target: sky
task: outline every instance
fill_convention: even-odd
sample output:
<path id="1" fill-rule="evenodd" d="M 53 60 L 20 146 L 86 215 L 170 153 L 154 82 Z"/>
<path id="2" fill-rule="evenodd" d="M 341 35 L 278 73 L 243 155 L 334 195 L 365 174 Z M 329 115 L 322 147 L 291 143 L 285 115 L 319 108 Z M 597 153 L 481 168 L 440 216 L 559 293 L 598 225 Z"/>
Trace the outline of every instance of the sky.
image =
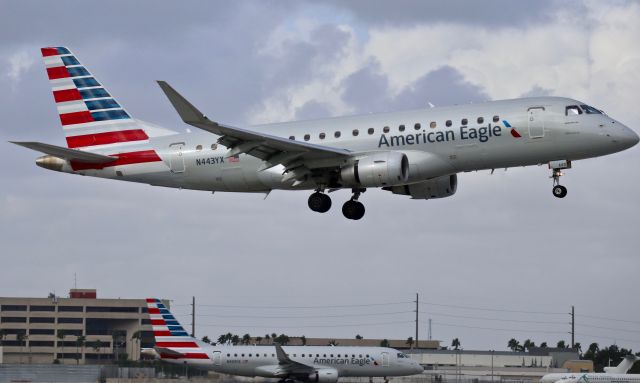
<path id="1" fill-rule="evenodd" d="M 420 339 L 427 338 L 427 319 L 432 318 L 432 336 L 447 345 L 457 336 L 465 349 L 506 349 L 509 338 L 554 344 L 559 340 L 569 341 L 569 311 L 576 306 L 576 341 L 640 349 L 640 308 L 637 297 L 640 260 L 638 253 L 640 152 L 637 147 L 614 155 L 577 162 L 561 180 L 570 192 L 563 201 L 552 196 L 549 170 L 545 166 L 460 174 L 457 194 L 444 200 L 412 200 L 380 190 L 368 190 L 361 199 L 368 210 L 363 221 L 345 220 L 336 207 L 349 198 L 348 191 L 333 192 L 334 210 L 321 216 L 307 208 L 308 192 L 274 192 L 269 195 L 214 193 L 169 189 L 54 173 L 35 166 L 36 153 L 11 144 L 8 140 L 30 140 L 65 145 L 38 48 L 67 45 L 133 116 L 182 132 L 186 129 L 154 81 L 167 80 L 213 119 L 238 126 L 332 116 L 361 114 L 541 95 L 565 96 L 583 100 L 638 131 L 640 126 L 637 92 L 640 87 L 640 3 L 633 1 L 380 1 L 259 1 L 170 3 L 150 1 L 98 3 L 60 0 L 54 4 L 0 0 L 0 173 L 0 235 L 2 267 L 0 295 L 42 297 L 52 292 L 65 297 L 71 287 L 96 288 L 100 297 L 142 298 L 152 296 L 171 299 L 175 313 L 188 324 L 191 296 L 197 297 L 197 335 L 214 338 L 223 333 L 262 335 L 273 332 L 318 337 L 406 338 L 414 335 L 415 294 L 420 293 Z"/>

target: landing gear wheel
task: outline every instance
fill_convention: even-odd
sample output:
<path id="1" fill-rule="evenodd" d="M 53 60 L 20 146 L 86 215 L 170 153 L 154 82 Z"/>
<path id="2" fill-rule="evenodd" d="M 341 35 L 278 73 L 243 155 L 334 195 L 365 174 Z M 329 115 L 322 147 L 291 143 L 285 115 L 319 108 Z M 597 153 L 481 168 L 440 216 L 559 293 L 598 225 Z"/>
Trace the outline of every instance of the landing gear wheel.
<path id="1" fill-rule="evenodd" d="M 328 195 L 319 192 L 315 192 L 309 197 L 308 201 L 308 205 L 311 210 L 320 213 L 324 213 L 330 210 L 332 204 L 331 199 Z"/>
<path id="2" fill-rule="evenodd" d="M 350 200 L 345 202 L 342 208 L 343 215 L 348 219 L 357 220 L 361 219 L 365 213 L 365 208 L 363 204 L 358 201 L 354 200 Z"/>
<path id="3" fill-rule="evenodd" d="M 561 185 L 555 185 L 552 191 L 554 196 L 558 198 L 564 198 L 567 194 L 567 188 Z"/>

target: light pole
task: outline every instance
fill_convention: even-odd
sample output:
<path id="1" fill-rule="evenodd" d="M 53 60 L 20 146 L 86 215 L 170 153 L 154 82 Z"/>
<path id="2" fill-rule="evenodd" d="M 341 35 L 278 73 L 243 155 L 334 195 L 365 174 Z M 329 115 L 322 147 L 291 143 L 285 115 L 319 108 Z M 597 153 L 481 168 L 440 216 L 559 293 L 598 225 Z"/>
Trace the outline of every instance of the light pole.
<path id="1" fill-rule="evenodd" d="M 494 382 L 494 350 L 491 350 L 491 381 Z"/>

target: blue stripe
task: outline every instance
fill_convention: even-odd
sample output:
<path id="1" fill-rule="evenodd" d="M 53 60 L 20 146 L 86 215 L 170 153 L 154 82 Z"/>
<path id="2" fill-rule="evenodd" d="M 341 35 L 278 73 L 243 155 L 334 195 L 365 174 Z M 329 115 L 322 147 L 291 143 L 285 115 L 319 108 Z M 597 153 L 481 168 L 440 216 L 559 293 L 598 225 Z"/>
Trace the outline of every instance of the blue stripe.
<path id="1" fill-rule="evenodd" d="M 162 315 L 163 319 L 175 320 L 175 317 L 172 315 L 163 315 L 163 317 Z"/>
<path id="2" fill-rule="evenodd" d="M 73 79 L 74 85 L 78 88 L 84 88 L 89 87 L 100 86 L 100 84 L 92 77 L 88 77 L 90 78 Z"/>
<path id="3" fill-rule="evenodd" d="M 89 76 L 90 76 L 90 73 L 83 67 L 74 67 L 72 68 L 67 68 L 67 70 L 69 73 L 70 77 Z"/>
<path id="4" fill-rule="evenodd" d="M 112 120 L 123 119 L 130 119 L 129 115 L 121 109 L 119 110 L 113 110 L 98 112 L 91 112 L 92 117 L 96 121 Z"/>
<path id="5" fill-rule="evenodd" d="M 160 314 L 171 314 L 169 310 L 165 309 L 160 309 L 159 312 L 160 310 Z"/>
<path id="6" fill-rule="evenodd" d="M 105 97 L 110 97 L 110 94 L 103 88 L 98 88 L 94 89 L 88 89 L 80 90 L 81 97 L 84 99 L 100 98 Z"/>
<path id="7" fill-rule="evenodd" d="M 80 65 L 79 61 L 73 56 L 65 56 L 61 58 L 65 66 L 76 65 Z"/>
<path id="8" fill-rule="evenodd" d="M 70 54 L 69 50 L 63 47 L 56 47 L 56 49 L 59 55 L 66 54 Z"/>
<path id="9" fill-rule="evenodd" d="M 511 126 L 507 120 L 503 120 L 503 124 L 506 126 L 504 127 L 511 128 Z"/>
<path id="10" fill-rule="evenodd" d="M 108 99 L 104 99 L 92 101 L 84 101 L 87 106 L 89 110 L 105 109 L 120 108 L 120 106 L 114 99 L 110 98 Z"/>
<path id="11" fill-rule="evenodd" d="M 166 323 L 168 326 L 169 331 L 185 331 L 183 327 L 178 324 L 179 325 L 169 325 L 172 323 L 168 323 L 171 321 L 167 321 Z"/>
<path id="12" fill-rule="evenodd" d="M 172 330 L 171 335 L 174 336 L 189 336 L 189 334 L 187 332 L 183 331 L 179 331 L 173 332 Z"/>

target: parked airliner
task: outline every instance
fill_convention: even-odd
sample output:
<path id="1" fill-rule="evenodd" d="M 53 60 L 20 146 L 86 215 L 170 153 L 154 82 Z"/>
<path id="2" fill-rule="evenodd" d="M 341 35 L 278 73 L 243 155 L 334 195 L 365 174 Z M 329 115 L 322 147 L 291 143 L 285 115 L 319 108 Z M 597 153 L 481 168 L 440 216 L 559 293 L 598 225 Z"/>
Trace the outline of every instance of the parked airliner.
<path id="1" fill-rule="evenodd" d="M 563 170 L 571 168 L 574 161 L 615 153 L 634 146 L 640 140 L 635 132 L 598 109 L 573 99 L 552 97 L 526 98 L 399 112 L 261 125 L 249 128 L 229 126 L 210 119 L 165 82 L 157 82 L 184 122 L 199 129 L 193 132 L 180 133 L 133 118 L 77 59 L 66 47 L 48 47 L 41 49 L 68 147 L 35 142 L 13 142 L 46 154 L 36 160 L 37 165 L 47 169 L 82 175 L 145 183 L 156 186 L 212 191 L 268 193 L 273 190 L 314 190 L 307 202 L 312 211 L 323 213 L 331 208 L 331 200 L 326 192 L 342 189 L 352 189 L 352 197 L 343 204 L 342 211 L 346 218 L 357 220 L 364 216 L 365 209 L 359 198 L 367 188 L 379 188 L 415 199 L 443 198 L 453 195 L 457 189 L 457 172 L 546 164 L 551 170 L 554 197 L 564 198 L 568 190 L 559 182 Z"/>
<path id="2" fill-rule="evenodd" d="M 394 349 L 383 347 L 306 346 L 282 346 L 278 345 L 250 346 L 210 345 L 190 336 L 161 301 L 151 297 L 147 301 L 149 315 L 155 338 L 155 354 L 162 360 L 181 365 L 186 364 L 227 374 L 251 377 L 279 378 L 281 382 L 292 381 L 334 383 L 341 377 L 381 377 L 385 378 L 421 374 L 424 368 L 405 354 Z"/>
<path id="3" fill-rule="evenodd" d="M 640 359 L 636 356 L 632 355 L 627 355 L 617 367 L 605 367 L 605 373 L 555 373 L 544 375 L 539 382 L 543 383 L 640 383 L 640 374 L 627 374 L 628 370 Z"/>

